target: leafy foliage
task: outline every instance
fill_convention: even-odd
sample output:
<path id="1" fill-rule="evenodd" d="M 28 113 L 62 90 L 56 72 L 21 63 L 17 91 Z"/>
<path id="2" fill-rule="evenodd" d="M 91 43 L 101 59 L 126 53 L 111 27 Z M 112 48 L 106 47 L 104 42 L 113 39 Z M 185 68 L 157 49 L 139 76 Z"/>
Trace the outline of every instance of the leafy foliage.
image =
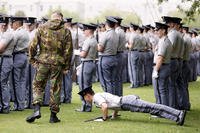
<path id="1" fill-rule="evenodd" d="M 197 17 L 200 13 L 200 0 L 182 0 L 182 3 L 189 2 L 191 2 L 191 7 L 188 9 L 183 9 L 179 4 L 177 7 L 181 12 L 185 13 L 185 20 L 188 22 L 196 21 L 194 20 L 198 18 Z M 161 4 L 161 3 L 169 1 L 170 0 L 158 0 L 158 3 Z"/>

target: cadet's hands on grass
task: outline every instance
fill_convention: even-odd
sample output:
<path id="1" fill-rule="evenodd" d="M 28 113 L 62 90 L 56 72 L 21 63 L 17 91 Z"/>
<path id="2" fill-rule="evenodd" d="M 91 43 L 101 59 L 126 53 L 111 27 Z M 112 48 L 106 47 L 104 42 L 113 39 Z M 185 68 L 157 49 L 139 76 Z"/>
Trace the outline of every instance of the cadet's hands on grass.
<path id="1" fill-rule="evenodd" d="M 105 121 L 101 118 L 93 120 L 96 122 L 101 122 Z"/>

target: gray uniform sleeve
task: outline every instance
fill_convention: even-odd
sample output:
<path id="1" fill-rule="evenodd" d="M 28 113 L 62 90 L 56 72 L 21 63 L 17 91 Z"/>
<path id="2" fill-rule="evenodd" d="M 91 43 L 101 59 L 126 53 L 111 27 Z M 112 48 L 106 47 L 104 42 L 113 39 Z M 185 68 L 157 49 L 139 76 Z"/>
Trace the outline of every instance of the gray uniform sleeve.
<path id="1" fill-rule="evenodd" d="M 83 43 L 82 50 L 83 51 L 88 52 L 90 47 L 89 43 L 86 41 Z"/>
<path id="2" fill-rule="evenodd" d="M 167 44 L 163 44 L 166 42 L 163 41 L 161 45 L 159 47 L 158 52 L 158 56 L 166 57 L 167 51 L 166 53 L 167 49 Z"/>
<path id="3" fill-rule="evenodd" d="M 11 34 L 5 33 L 2 37 L 0 41 L 3 45 L 8 45 L 9 43 L 13 38 L 13 36 Z"/>
<path id="4" fill-rule="evenodd" d="M 104 48 L 106 43 L 107 43 L 107 39 L 106 34 L 107 33 L 103 34 L 99 42 L 99 44 L 103 46 Z"/>

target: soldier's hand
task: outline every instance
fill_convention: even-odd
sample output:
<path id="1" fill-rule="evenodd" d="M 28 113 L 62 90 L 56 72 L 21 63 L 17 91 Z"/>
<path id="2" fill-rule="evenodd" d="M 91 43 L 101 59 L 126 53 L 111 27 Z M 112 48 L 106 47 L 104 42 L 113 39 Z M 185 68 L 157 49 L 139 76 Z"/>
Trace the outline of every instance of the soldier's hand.
<path id="1" fill-rule="evenodd" d="M 65 74 L 69 73 L 69 70 L 63 70 L 63 74 L 67 75 Z"/>

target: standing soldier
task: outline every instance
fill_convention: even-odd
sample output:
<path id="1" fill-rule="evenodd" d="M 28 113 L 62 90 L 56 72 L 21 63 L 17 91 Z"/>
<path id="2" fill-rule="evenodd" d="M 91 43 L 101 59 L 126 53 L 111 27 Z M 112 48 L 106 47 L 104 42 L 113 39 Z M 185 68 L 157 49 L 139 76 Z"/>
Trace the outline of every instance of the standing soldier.
<path id="1" fill-rule="evenodd" d="M 170 62 L 172 47 L 172 45 L 170 41 L 167 36 L 167 32 L 168 26 L 162 23 L 155 22 L 158 36 L 160 38 L 157 46 L 155 50 L 154 59 L 154 66 L 152 75 L 153 81 L 154 92 L 156 100 L 156 103 L 159 104 L 168 105 L 168 90 L 167 86 L 170 74 Z"/>
<path id="2" fill-rule="evenodd" d="M 37 31 L 33 40 L 30 45 L 29 54 L 30 63 L 32 63 L 37 69 L 33 83 L 33 99 L 34 111 L 32 115 L 28 117 L 27 117 L 26 121 L 30 123 L 35 121 L 35 119 L 39 119 L 41 117 L 40 108 L 41 105 L 43 100 L 43 95 L 46 83 L 49 78 L 51 83 L 50 96 L 50 108 L 51 112 L 50 121 L 48 122 L 53 123 L 60 122 L 60 121 L 57 117 L 57 113 L 59 112 L 60 96 L 60 92 L 62 77 L 62 73 L 66 73 L 70 69 L 70 65 L 72 53 L 72 40 L 70 31 L 64 27 L 63 21 L 63 17 L 62 13 L 58 12 L 54 12 L 51 16 L 51 20 L 50 20 L 46 23 L 45 24 L 40 26 Z M 37 47 L 39 44 L 40 50 L 38 54 Z"/>
<path id="3" fill-rule="evenodd" d="M 20 111 L 24 110 L 25 102 L 26 81 L 27 63 L 27 55 L 29 38 L 28 33 L 23 27 L 23 22 L 25 18 L 23 17 L 11 17 L 11 27 L 14 31 L 14 37 L 16 45 L 15 44 L 13 55 L 13 67 L 12 78 L 14 94 L 14 109 L 12 109 L 16 111 Z"/>
<path id="4" fill-rule="evenodd" d="M 26 91 L 25 104 L 25 108 L 32 108 L 32 85 L 33 77 L 35 73 L 36 70 L 34 68 L 29 62 L 28 65 L 27 72 L 26 77 L 27 75 L 26 80 Z M 30 43 L 33 39 L 35 35 L 36 29 L 36 18 L 34 17 L 27 17 L 25 21 L 26 27 L 26 31 L 27 29 L 29 37 L 29 41 Z"/>
<path id="5" fill-rule="evenodd" d="M 13 35 L 8 29 L 9 17 L 3 16 L 1 16 L 0 19 L 0 33 L 1 31 L 0 40 L 0 113 L 9 113 L 10 107 L 10 99 L 11 97 L 10 92 L 8 86 L 8 82 L 10 73 L 12 72 L 13 66 L 13 62 L 12 55 L 15 43 L 14 44 L 14 39 Z"/>
<path id="6" fill-rule="evenodd" d="M 184 43 L 185 49 L 184 47 L 183 59 L 182 74 L 184 83 L 185 93 L 183 94 L 186 94 L 182 97 L 184 97 L 183 102 L 184 100 L 183 105 L 184 109 L 186 110 L 190 110 L 191 104 L 190 106 L 189 94 L 188 85 L 189 79 L 188 75 L 190 75 L 189 61 L 190 55 L 192 48 L 191 38 L 189 34 L 188 33 L 189 27 L 184 26 L 183 28 L 182 26 L 182 28 Z"/>
<path id="7" fill-rule="evenodd" d="M 115 32 L 118 34 L 119 38 L 119 44 L 117 50 L 118 68 L 117 66 L 118 70 L 117 81 L 117 89 L 118 87 L 117 91 L 118 91 L 116 95 L 121 96 L 123 95 L 123 83 L 122 76 L 124 68 L 126 65 L 125 63 L 126 59 L 124 53 L 126 41 L 125 33 L 123 29 L 120 26 L 123 19 L 117 16 L 112 18 L 116 19 L 119 22 L 115 23 Z"/>
<path id="8" fill-rule="evenodd" d="M 129 49 L 130 51 L 128 58 L 129 75 L 131 84 L 130 88 L 138 88 L 140 85 L 140 78 L 139 73 L 142 66 L 140 64 L 140 55 L 139 51 L 141 42 L 140 37 L 137 31 L 139 27 L 139 26 L 132 23 L 130 25 L 131 34 L 129 39 L 129 43 L 126 45 Z"/>
<path id="9" fill-rule="evenodd" d="M 116 57 L 118 44 L 119 42 L 119 38 L 114 29 L 115 23 L 119 22 L 118 21 L 112 17 L 106 17 L 106 22 L 105 27 L 106 25 L 106 31 L 105 33 L 100 40 L 98 45 L 99 57 L 99 74 L 100 82 L 105 92 L 108 92 L 112 94 L 116 94 L 118 91 L 116 87 L 117 83 L 117 70 L 118 62 Z"/>
<path id="10" fill-rule="evenodd" d="M 181 45 L 182 45 L 180 40 L 181 40 L 179 32 L 176 29 L 176 25 L 180 23 L 181 19 L 177 18 L 170 17 L 166 16 L 165 16 L 161 18 L 163 19 L 163 21 L 169 26 L 168 31 L 168 37 L 172 44 L 171 60 L 170 65 L 171 68 L 169 69 L 171 70 L 170 75 L 168 88 L 169 90 L 169 106 L 174 108 L 178 109 L 177 92 L 177 81 L 179 73 L 179 59 L 178 61 L 180 49 Z"/>
<path id="11" fill-rule="evenodd" d="M 81 58 L 81 65 L 80 71 L 78 76 L 78 80 L 79 86 L 80 91 L 91 86 L 92 86 L 93 75 L 95 74 L 96 66 L 95 62 L 97 50 L 97 41 L 94 35 L 94 32 L 97 27 L 93 25 L 89 24 L 81 24 L 83 25 L 83 29 L 86 39 L 83 44 L 82 46 L 81 53 L 79 50 L 75 50 L 78 52 L 74 54 L 76 54 L 80 56 Z M 85 100 L 81 97 L 82 103 L 82 105 L 81 109 L 76 109 L 76 111 L 83 112 L 91 112 L 92 108 L 92 105 L 85 102 Z"/>

